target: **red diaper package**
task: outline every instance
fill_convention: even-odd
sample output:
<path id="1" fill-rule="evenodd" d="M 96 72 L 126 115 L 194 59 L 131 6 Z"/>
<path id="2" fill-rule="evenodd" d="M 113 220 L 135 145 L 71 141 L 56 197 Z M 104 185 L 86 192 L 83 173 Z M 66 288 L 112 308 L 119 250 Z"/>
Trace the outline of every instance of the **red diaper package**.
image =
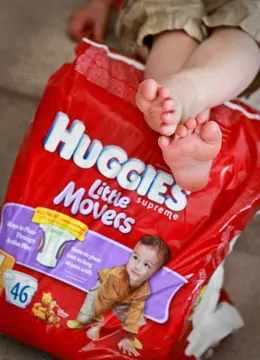
<path id="1" fill-rule="evenodd" d="M 211 119 L 218 122 L 223 133 L 223 145 L 220 153 L 214 162 L 208 186 L 202 191 L 191 193 L 183 191 L 176 183 L 164 161 L 157 143 L 158 135 L 149 128 L 135 105 L 136 90 L 143 77 L 143 67 L 140 63 L 122 56 L 106 47 L 86 40 L 79 45 L 75 62 L 65 65 L 50 78 L 41 102 L 20 150 L 1 212 L 0 249 L 0 332 L 43 350 L 61 359 L 129 359 L 137 356 L 141 359 L 183 360 L 201 358 L 206 351 L 244 323 L 238 313 L 221 289 L 223 280 L 223 262 L 231 249 L 230 245 L 259 209 L 260 179 L 260 113 L 248 106 L 237 101 L 229 102 L 211 111 Z M 231 318 L 230 325 L 224 325 L 223 316 Z"/>

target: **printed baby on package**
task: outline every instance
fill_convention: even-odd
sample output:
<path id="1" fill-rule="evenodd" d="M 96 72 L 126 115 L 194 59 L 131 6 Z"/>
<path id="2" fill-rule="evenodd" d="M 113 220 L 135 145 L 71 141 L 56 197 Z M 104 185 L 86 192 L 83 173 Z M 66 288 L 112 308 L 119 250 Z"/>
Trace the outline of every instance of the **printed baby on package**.
<path id="1" fill-rule="evenodd" d="M 219 123 L 223 134 L 222 150 L 213 165 L 209 185 L 201 192 L 187 193 L 177 185 L 163 159 L 157 144 L 157 134 L 147 127 L 134 102 L 136 90 L 143 76 L 143 68 L 141 64 L 113 52 L 105 46 L 83 41 L 78 48 L 77 58 L 74 63 L 64 65 L 49 81 L 34 120 L 20 150 L 1 212 L 0 247 L 0 331 L 63 359 L 129 359 L 139 355 L 141 359 L 181 360 L 202 358 L 207 350 L 243 324 L 240 315 L 221 292 L 223 277 L 223 261 L 231 249 L 231 244 L 259 208 L 259 174 L 260 114 L 251 108 L 236 101 L 212 110 L 211 118 Z M 229 324 L 225 324 L 224 317 L 229 317 Z"/>

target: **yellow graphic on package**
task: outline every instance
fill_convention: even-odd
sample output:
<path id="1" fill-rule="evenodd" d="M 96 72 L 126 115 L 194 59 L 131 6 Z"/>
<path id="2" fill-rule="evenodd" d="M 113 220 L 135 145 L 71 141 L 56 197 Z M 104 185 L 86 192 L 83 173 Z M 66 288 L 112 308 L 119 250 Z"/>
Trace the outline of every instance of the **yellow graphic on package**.
<path id="1" fill-rule="evenodd" d="M 79 240 L 84 241 L 85 236 L 88 230 L 88 226 L 81 222 L 66 215 L 53 210 L 41 207 L 36 207 L 32 222 L 40 224 L 40 226 L 44 233 L 44 236 L 41 241 L 38 251 L 39 251 L 36 260 L 43 266 L 51 268 L 55 268 L 60 257 L 61 257 L 64 250 L 66 246 L 67 242 Z"/>

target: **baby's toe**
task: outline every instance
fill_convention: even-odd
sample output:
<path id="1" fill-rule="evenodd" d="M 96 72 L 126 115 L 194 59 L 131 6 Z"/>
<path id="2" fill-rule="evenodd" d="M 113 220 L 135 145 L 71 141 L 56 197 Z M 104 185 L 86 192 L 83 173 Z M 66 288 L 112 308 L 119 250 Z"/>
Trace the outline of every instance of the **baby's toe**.
<path id="1" fill-rule="evenodd" d="M 160 136 L 158 140 L 158 143 L 161 149 L 163 150 L 169 146 L 170 142 L 170 138 L 166 136 Z"/>
<path id="2" fill-rule="evenodd" d="M 168 137 L 172 136 L 175 132 L 176 130 L 177 124 L 170 125 L 163 123 L 160 127 L 160 131 L 161 135 L 167 136 Z"/>
<path id="3" fill-rule="evenodd" d="M 136 104 L 139 109 L 144 113 L 146 113 L 148 108 L 151 106 L 151 102 L 156 99 L 158 90 L 158 87 L 157 82 L 151 79 L 147 79 L 149 80 L 144 80 L 139 86 L 136 96 Z"/>
<path id="4" fill-rule="evenodd" d="M 160 88 L 159 87 L 158 94 L 158 95 L 161 99 L 162 100 L 169 98 L 170 94 L 170 89 L 168 87 L 164 87 L 164 86 Z"/>
<path id="5" fill-rule="evenodd" d="M 174 100 L 170 98 L 166 98 L 162 103 L 162 107 L 164 111 L 169 112 L 170 112 L 174 111 L 176 107 L 175 105 L 176 105 Z"/>
<path id="6" fill-rule="evenodd" d="M 189 118 L 188 118 L 184 124 L 187 128 L 189 130 L 195 130 L 197 126 L 197 122 L 195 118 L 191 117 Z"/>
<path id="7" fill-rule="evenodd" d="M 176 129 L 175 134 L 178 137 L 182 138 L 187 136 L 188 135 L 188 131 L 187 127 L 181 124 L 179 124 Z"/>
<path id="8" fill-rule="evenodd" d="M 156 98 L 158 90 L 158 85 L 156 81 L 152 79 L 148 79 L 146 80 L 145 80 L 140 84 L 138 89 L 137 96 L 141 98 L 146 101 L 152 101 Z"/>
<path id="9" fill-rule="evenodd" d="M 172 112 L 163 112 L 161 115 L 161 121 L 166 124 L 168 125 L 172 125 L 178 122 L 175 112 L 174 111 Z"/>
<path id="10" fill-rule="evenodd" d="M 202 128 L 200 134 L 201 138 L 206 142 L 213 145 L 215 144 L 219 144 L 221 143 L 222 135 L 219 125 L 215 122 L 213 121 L 209 121 L 205 123 L 205 124 Z"/>

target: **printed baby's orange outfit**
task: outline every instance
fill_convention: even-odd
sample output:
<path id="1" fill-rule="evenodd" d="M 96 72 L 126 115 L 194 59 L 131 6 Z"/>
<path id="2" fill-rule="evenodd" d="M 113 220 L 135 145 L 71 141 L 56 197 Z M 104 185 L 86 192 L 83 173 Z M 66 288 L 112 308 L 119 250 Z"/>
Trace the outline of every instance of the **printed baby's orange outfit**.
<path id="1" fill-rule="evenodd" d="M 150 289 L 148 281 L 144 282 L 140 287 L 132 290 L 130 287 L 129 278 L 126 269 L 126 265 L 110 268 L 99 271 L 99 278 L 95 286 L 91 289 L 84 302 L 78 315 L 77 320 L 86 324 L 94 320 L 99 321 L 103 321 L 105 314 L 110 310 L 120 319 L 125 330 L 132 333 L 138 333 L 139 328 L 144 322 L 143 314 L 146 300 L 150 295 Z"/>

